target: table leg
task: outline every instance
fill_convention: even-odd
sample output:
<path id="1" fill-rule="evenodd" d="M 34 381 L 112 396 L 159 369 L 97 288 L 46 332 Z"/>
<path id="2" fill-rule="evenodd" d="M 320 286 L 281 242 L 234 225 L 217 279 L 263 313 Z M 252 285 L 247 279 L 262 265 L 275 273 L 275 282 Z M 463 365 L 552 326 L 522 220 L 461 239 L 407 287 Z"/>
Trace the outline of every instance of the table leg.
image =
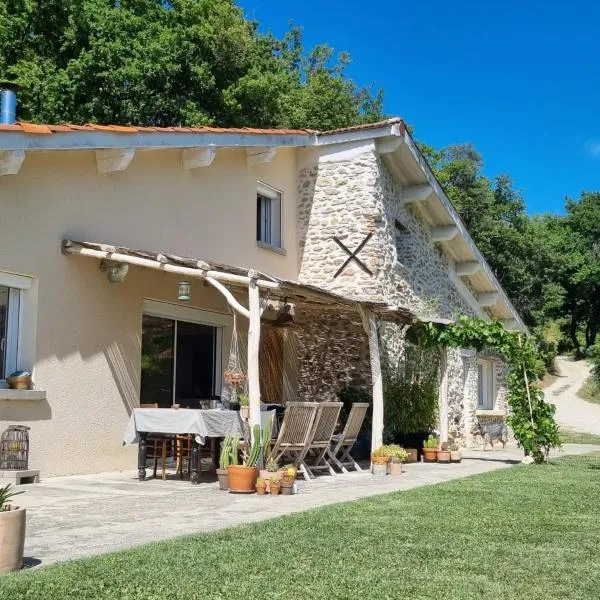
<path id="1" fill-rule="evenodd" d="M 146 471 L 147 449 L 147 432 L 139 432 L 140 439 L 138 449 L 138 479 L 143 482 L 146 478 Z"/>
<path id="2" fill-rule="evenodd" d="M 213 470 L 216 471 L 219 467 L 219 462 L 220 442 L 220 438 L 211 438 L 211 453 L 213 461 Z"/>
<path id="3" fill-rule="evenodd" d="M 191 472 L 190 479 L 192 484 L 199 484 L 200 477 L 199 474 L 199 445 L 194 436 L 192 439 L 191 462 Z"/>

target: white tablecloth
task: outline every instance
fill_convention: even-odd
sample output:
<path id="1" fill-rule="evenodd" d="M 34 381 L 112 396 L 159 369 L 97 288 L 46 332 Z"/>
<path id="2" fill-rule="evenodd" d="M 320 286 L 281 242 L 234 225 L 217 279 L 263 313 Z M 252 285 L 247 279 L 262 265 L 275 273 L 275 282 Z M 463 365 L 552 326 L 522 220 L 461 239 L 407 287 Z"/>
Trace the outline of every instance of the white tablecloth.
<path id="1" fill-rule="evenodd" d="M 242 435 L 242 423 L 239 412 L 227 410 L 212 410 L 157 408 L 135 408 L 127 425 L 123 438 L 123 445 L 139 443 L 139 432 L 174 434 L 195 434 L 195 440 L 202 445 L 207 437 L 224 437 L 228 435 Z"/>

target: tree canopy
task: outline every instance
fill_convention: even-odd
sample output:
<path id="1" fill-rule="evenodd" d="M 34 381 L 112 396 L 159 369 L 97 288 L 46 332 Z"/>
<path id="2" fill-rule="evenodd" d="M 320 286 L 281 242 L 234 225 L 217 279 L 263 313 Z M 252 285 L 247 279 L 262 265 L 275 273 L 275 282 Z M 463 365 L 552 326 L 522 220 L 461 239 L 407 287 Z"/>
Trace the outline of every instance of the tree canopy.
<path id="1" fill-rule="evenodd" d="M 201 125 L 308 128 L 325 129 L 352 125 L 382 118 L 382 94 L 358 87 L 345 76 L 350 57 L 345 52 L 335 57 L 332 47 L 322 44 L 307 53 L 303 47 L 301 29 L 292 27 L 282 39 L 259 33 L 256 22 L 245 19 L 242 10 L 231 0 L 8 0 L 0 5 L 0 78 L 14 80 L 21 84 L 20 117 L 36 122 L 108 123 L 167 126 L 171 125 L 196 126 Z"/>

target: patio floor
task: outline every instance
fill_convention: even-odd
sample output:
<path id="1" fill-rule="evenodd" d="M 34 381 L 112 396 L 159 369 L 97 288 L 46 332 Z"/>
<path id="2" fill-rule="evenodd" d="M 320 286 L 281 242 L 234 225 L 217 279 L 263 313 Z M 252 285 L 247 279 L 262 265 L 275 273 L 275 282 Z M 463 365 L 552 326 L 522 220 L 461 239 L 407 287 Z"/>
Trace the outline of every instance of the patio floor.
<path id="1" fill-rule="evenodd" d="M 299 493 L 293 496 L 264 497 L 235 495 L 219 491 L 216 482 L 204 474 L 205 483 L 195 486 L 180 479 L 137 481 L 135 471 L 90 475 L 50 478 L 40 483 L 20 487 L 27 492 L 19 497 L 19 504 L 28 508 L 27 536 L 25 549 L 26 565 L 33 566 L 109 552 L 150 542 L 194 533 L 205 532 L 240 524 L 258 521 L 334 503 L 446 481 L 510 466 L 519 462 L 523 453 L 512 446 L 504 450 L 486 451 L 464 451 L 462 463 L 449 465 L 439 464 L 413 464 L 405 466 L 406 473 L 397 477 L 375 477 L 367 472 L 321 477 L 310 483 L 298 481 Z M 582 454 L 600 450 L 600 446 L 567 444 L 564 448 L 565 454 Z"/>

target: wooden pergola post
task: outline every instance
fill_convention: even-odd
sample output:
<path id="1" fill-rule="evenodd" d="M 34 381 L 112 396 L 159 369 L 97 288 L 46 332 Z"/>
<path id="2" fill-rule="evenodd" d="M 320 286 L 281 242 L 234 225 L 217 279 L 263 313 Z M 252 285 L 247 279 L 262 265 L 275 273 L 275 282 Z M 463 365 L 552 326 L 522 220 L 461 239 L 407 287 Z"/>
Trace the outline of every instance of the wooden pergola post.
<path id="1" fill-rule="evenodd" d="M 372 425 L 371 448 L 373 450 L 383 445 L 384 411 L 383 384 L 382 379 L 381 366 L 376 318 L 372 311 L 366 309 L 359 305 L 358 307 L 363 322 L 363 326 L 368 336 L 370 359 L 372 382 L 372 396 L 373 400 L 372 411 Z"/>
<path id="2" fill-rule="evenodd" d="M 438 399 L 440 428 L 440 444 L 447 444 L 449 435 L 448 428 L 448 363 L 447 359 L 448 351 L 446 347 L 442 347 L 441 350 L 441 357 L 440 368 L 441 376 Z"/>
<path id="3" fill-rule="evenodd" d="M 259 361 L 260 333 L 260 321 L 261 315 L 259 289 L 255 279 L 251 274 L 251 279 L 249 283 L 249 317 L 248 340 L 248 362 L 247 371 L 249 402 L 250 424 L 252 435 L 254 435 L 254 425 L 261 425 L 260 396 Z"/>

